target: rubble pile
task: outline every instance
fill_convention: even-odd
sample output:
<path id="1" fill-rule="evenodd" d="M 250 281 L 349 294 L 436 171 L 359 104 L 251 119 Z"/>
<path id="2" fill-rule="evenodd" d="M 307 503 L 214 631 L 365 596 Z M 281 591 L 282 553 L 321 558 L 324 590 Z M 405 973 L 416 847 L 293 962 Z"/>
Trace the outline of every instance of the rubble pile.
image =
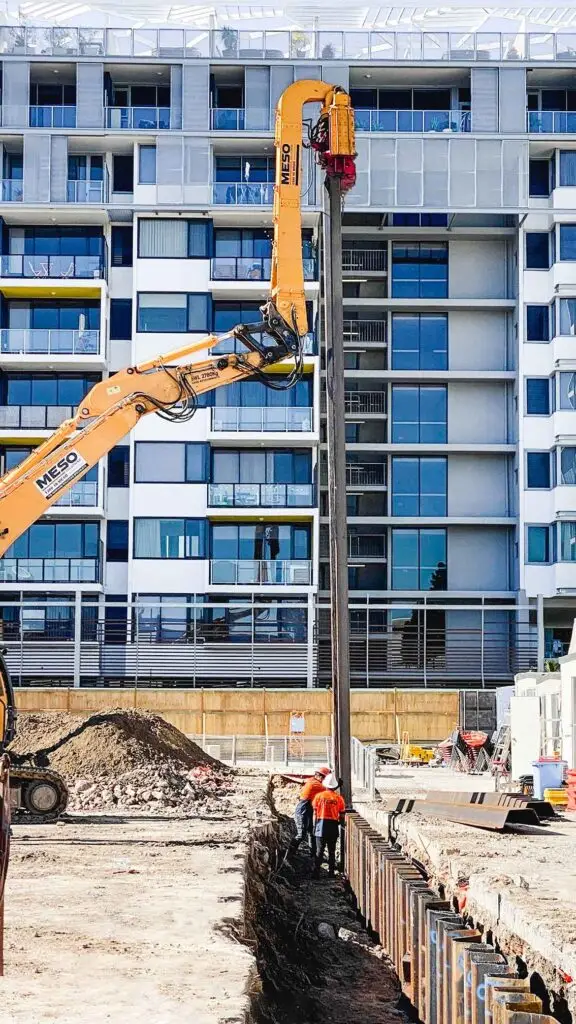
<path id="1" fill-rule="evenodd" d="M 180 814 L 192 813 L 206 815 L 221 814 L 228 802 L 225 796 L 225 782 L 210 768 L 197 767 L 189 771 L 178 770 L 173 766 L 164 765 L 146 768 L 140 767 L 123 773 L 115 778 L 106 775 L 96 779 L 78 779 L 70 783 L 70 809 L 79 811 L 124 809 L 139 809 L 149 812 L 160 811 L 164 813 L 171 810 Z"/>

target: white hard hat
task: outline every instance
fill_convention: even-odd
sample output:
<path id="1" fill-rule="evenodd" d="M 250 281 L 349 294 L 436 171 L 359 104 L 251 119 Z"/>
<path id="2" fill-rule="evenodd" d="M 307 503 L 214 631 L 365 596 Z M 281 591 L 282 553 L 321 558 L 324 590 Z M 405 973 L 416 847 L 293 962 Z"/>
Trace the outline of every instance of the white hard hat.
<path id="1" fill-rule="evenodd" d="M 332 773 L 325 777 L 323 784 L 324 788 L 331 790 L 335 790 L 339 788 L 339 782 L 335 774 Z"/>

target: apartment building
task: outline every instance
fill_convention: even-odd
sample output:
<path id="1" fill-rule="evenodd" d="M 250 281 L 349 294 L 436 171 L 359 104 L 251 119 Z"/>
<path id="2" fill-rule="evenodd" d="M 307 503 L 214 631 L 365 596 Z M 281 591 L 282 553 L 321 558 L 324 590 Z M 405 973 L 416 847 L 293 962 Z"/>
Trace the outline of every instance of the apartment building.
<path id="1" fill-rule="evenodd" d="M 576 360 L 576 35 L 568 33 L 433 32 L 290 30 L 275 22 L 178 29 L 0 28 L 2 66 L 0 316 L 0 458 L 3 472 L 13 467 L 73 410 L 92 383 L 122 368 L 257 318 L 269 281 L 274 168 L 273 115 L 280 93 L 295 79 L 320 77 L 350 90 L 357 120 L 358 182 L 344 208 L 343 272 L 352 683 L 356 685 L 496 685 L 510 681 L 514 672 L 563 652 L 576 606 Z M 0 564 L 1 631 L 17 681 L 155 681 L 186 684 L 325 685 L 330 677 L 328 538 L 322 336 L 322 182 L 306 149 L 303 170 L 303 251 L 310 326 L 302 381 L 285 392 L 250 381 L 200 396 L 195 418 L 175 424 L 149 415 L 9 550 Z"/>

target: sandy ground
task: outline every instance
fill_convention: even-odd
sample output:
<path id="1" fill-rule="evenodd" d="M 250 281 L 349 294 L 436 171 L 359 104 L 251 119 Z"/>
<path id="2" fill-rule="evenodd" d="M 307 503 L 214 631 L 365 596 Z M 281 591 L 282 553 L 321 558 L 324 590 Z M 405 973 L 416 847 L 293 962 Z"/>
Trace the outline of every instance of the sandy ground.
<path id="1" fill-rule="evenodd" d="M 141 1024 L 149 1019 L 154 1024 L 211 1024 L 242 1021 L 247 1002 L 247 984 L 254 959 L 248 949 L 234 940 L 226 929 L 226 919 L 239 917 L 242 905 L 244 852 L 248 828 L 267 816 L 263 800 L 266 777 L 241 772 L 235 787 L 232 813 L 224 818 L 180 819 L 131 815 L 76 815 L 56 825 L 15 826 L 6 898 L 5 978 L 0 984 L 0 1019 L 11 1024 L 102 1024 Z"/>

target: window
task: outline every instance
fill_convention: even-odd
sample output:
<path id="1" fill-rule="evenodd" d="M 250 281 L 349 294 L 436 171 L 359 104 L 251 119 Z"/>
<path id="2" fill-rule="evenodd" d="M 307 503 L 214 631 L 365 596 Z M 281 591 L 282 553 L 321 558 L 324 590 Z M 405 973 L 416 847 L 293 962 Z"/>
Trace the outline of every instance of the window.
<path id="1" fill-rule="evenodd" d="M 444 298 L 448 296 L 448 246 L 444 243 L 418 243 L 405 245 L 394 243 L 392 262 L 392 297 L 421 298 Z"/>
<path id="2" fill-rule="evenodd" d="M 576 485 L 576 447 L 560 447 L 560 482 L 564 485 Z"/>
<path id="3" fill-rule="evenodd" d="M 529 160 L 529 195 L 532 197 L 548 197 L 554 187 L 553 180 L 553 161 L 547 160 Z"/>
<path id="4" fill-rule="evenodd" d="M 572 151 L 560 151 L 560 167 L 559 171 L 560 181 L 560 186 L 576 186 L 576 152 Z"/>
<path id="5" fill-rule="evenodd" d="M 392 443 L 447 443 L 447 386 L 425 387 L 393 386 L 392 391 Z"/>
<path id="6" fill-rule="evenodd" d="M 133 193 L 134 171 L 134 167 L 133 154 L 128 155 L 113 155 L 112 160 L 112 192 L 129 194 Z"/>
<path id="7" fill-rule="evenodd" d="M 576 335 L 576 299 L 572 298 L 561 298 L 559 304 L 559 333 L 563 336 L 572 336 Z"/>
<path id="8" fill-rule="evenodd" d="M 211 244 L 212 222 L 205 220 L 190 220 L 188 223 L 188 258 L 208 258 L 211 253 Z"/>
<path id="9" fill-rule="evenodd" d="M 392 588 L 396 590 L 445 590 L 447 586 L 446 545 L 446 531 L 442 529 L 392 529 Z"/>
<path id="10" fill-rule="evenodd" d="M 118 299 L 112 298 L 110 302 L 110 340 L 131 340 L 132 336 L 132 299 Z"/>
<path id="11" fill-rule="evenodd" d="M 33 300 L 27 301 L 10 301 L 5 308 L 7 319 L 6 327 L 14 329 L 67 330 L 100 330 L 100 306 L 98 302 L 83 301 Z"/>
<path id="12" fill-rule="evenodd" d="M 435 369 L 442 370 L 448 368 L 448 319 L 447 315 L 419 314 L 412 315 L 396 314 L 392 318 L 392 369 Z"/>
<path id="13" fill-rule="evenodd" d="M 526 310 L 526 329 L 528 341 L 547 342 L 550 340 L 550 309 L 548 305 L 527 305 Z"/>
<path id="14" fill-rule="evenodd" d="M 311 544 L 310 529 L 308 525 L 283 524 L 267 522 L 263 524 L 212 524 L 211 529 L 211 558 L 215 560 L 306 560 L 310 558 Z"/>
<path id="15" fill-rule="evenodd" d="M 87 558 L 96 559 L 98 555 L 99 529 L 97 523 L 76 523 L 72 522 L 44 523 L 33 524 L 8 550 L 5 557 L 26 558 Z"/>
<path id="16" fill-rule="evenodd" d="M 447 508 L 447 460 L 443 458 L 425 458 L 393 457 L 392 462 L 392 516 L 445 516 Z"/>
<path id="17" fill-rule="evenodd" d="M 80 228 L 61 225 L 57 227 L 34 226 L 30 227 L 13 227 L 9 228 L 8 246 L 10 255 L 46 255 L 79 256 L 98 256 L 102 254 L 104 249 L 104 241 L 101 229 L 97 227 L 84 226 Z"/>
<path id="18" fill-rule="evenodd" d="M 235 451 L 231 449 L 213 450 L 212 460 L 211 483 L 309 484 L 312 478 L 311 454 L 309 450 L 297 450 L 283 449 L 263 451 L 257 450 Z"/>
<path id="19" fill-rule="evenodd" d="M 261 408 L 272 407 L 283 408 L 287 407 L 308 408 L 312 407 L 312 378 L 308 376 L 298 381 L 294 387 L 286 390 L 275 391 L 256 380 L 249 380 L 242 382 L 236 382 L 215 391 L 214 396 L 215 407 L 238 408 Z"/>
<path id="20" fill-rule="evenodd" d="M 27 406 L 78 406 L 84 396 L 99 379 L 98 375 L 83 375 L 33 374 L 29 376 L 24 374 L 6 374 L 1 382 L 0 393 L 2 405 Z"/>
<path id="21" fill-rule="evenodd" d="M 576 409 L 576 374 L 565 372 L 561 372 L 559 376 L 559 409 L 565 409 L 572 410 Z"/>
<path id="22" fill-rule="evenodd" d="M 548 489 L 551 485 L 551 455 L 549 451 L 537 451 L 535 452 L 527 452 L 526 459 L 527 488 L 542 489 Z"/>
<path id="23" fill-rule="evenodd" d="M 447 227 L 448 223 L 448 215 L 440 213 L 435 214 L 431 213 L 395 213 L 391 215 L 391 225 L 395 227 L 410 227 L 414 226 L 429 227 Z"/>
<path id="24" fill-rule="evenodd" d="M 139 184 L 156 184 L 156 146 L 152 145 L 140 145 L 139 150 Z"/>
<path id="25" fill-rule="evenodd" d="M 551 410 L 550 407 L 550 379 L 546 377 L 542 378 L 527 378 L 526 383 L 526 415 L 549 415 Z"/>
<path id="26" fill-rule="evenodd" d="M 135 448 L 135 483 L 177 483 L 206 482 L 208 475 L 208 445 L 203 443 L 165 442 L 137 442 Z"/>
<path id="27" fill-rule="evenodd" d="M 137 328 L 138 332 L 177 333 L 185 333 L 189 331 L 209 331 L 210 309 L 210 296 L 205 293 L 140 293 L 138 295 L 138 324 Z"/>
<path id="28" fill-rule="evenodd" d="M 560 557 L 561 561 L 576 562 L 576 522 L 572 521 L 560 522 Z"/>
<path id="29" fill-rule="evenodd" d="M 106 560 L 109 562 L 128 562 L 128 527 L 129 525 L 127 520 L 109 520 L 107 524 Z"/>
<path id="30" fill-rule="evenodd" d="M 130 466 L 130 449 L 128 445 L 117 445 L 108 453 L 108 486 L 114 488 L 124 488 L 129 486 Z"/>
<path id="31" fill-rule="evenodd" d="M 550 265 L 550 238 L 548 232 L 527 232 L 525 240 L 526 250 L 526 269 L 549 269 Z"/>
<path id="32" fill-rule="evenodd" d="M 129 226 L 123 225 L 112 226 L 111 233 L 111 267 L 133 267 L 133 230 L 132 225 Z"/>
<path id="33" fill-rule="evenodd" d="M 217 229 L 214 234 L 214 257 L 223 257 L 270 258 L 272 251 L 272 233 L 264 229 Z"/>
<path id="34" fill-rule="evenodd" d="M 215 161 L 215 181 L 232 183 L 243 182 L 259 183 L 266 182 L 275 182 L 275 157 L 237 156 L 232 157 L 216 156 Z"/>
<path id="35" fill-rule="evenodd" d="M 528 564 L 547 563 L 552 562 L 551 553 L 551 530 L 549 525 L 528 525 L 526 528 L 526 560 Z"/>
<path id="36" fill-rule="evenodd" d="M 158 641 L 179 639 L 188 635 L 193 636 L 195 627 L 194 622 L 198 622 L 202 617 L 204 610 L 201 606 L 202 600 L 202 595 L 156 594 L 139 594 L 138 599 L 139 604 L 138 613 L 138 633 L 154 634 Z M 200 633 L 200 624 L 196 631 Z"/>
<path id="37" fill-rule="evenodd" d="M 568 261 L 572 261 L 576 260 L 576 224 L 561 224 L 559 228 L 560 234 L 560 260 Z"/>
<path id="38" fill-rule="evenodd" d="M 134 523 L 134 558 L 161 559 L 192 559 L 205 557 L 206 519 L 135 518 Z"/>
<path id="39" fill-rule="evenodd" d="M 186 220 L 180 219 L 145 219 L 139 221 L 139 258 L 186 258 L 188 254 L 188 224 Z"/>

